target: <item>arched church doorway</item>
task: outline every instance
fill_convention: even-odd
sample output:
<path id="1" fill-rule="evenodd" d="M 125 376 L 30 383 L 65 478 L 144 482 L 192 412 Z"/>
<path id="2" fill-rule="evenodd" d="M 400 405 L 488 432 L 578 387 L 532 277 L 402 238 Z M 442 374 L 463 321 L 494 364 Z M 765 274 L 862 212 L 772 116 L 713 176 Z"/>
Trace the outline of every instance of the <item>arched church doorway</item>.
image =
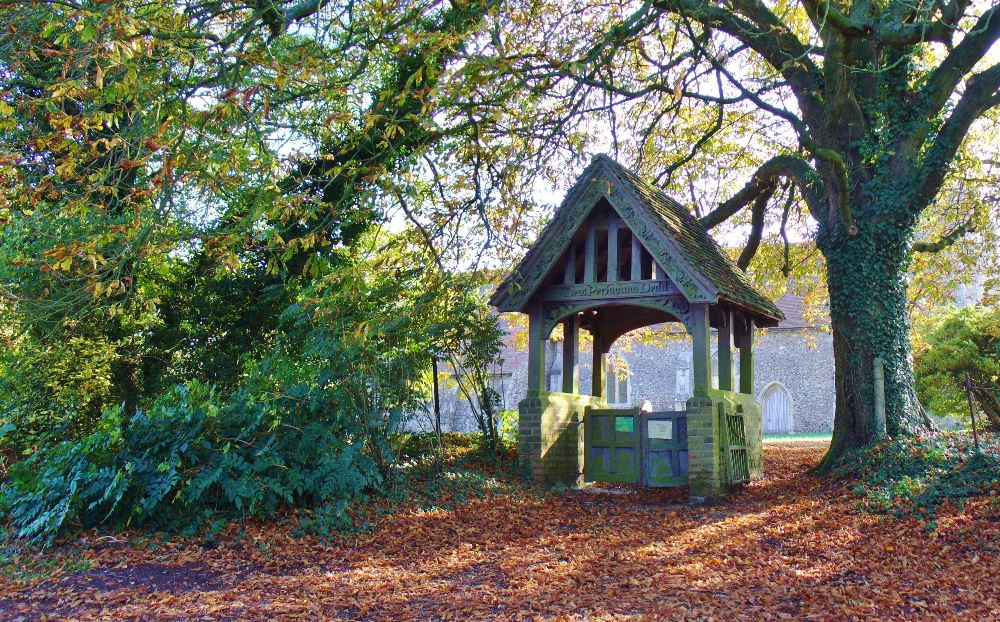
<path id="1" fill-rule="evenodd" d="M 793 432 L 793 404 L 791 396 L 787 390 L 782 384 L 776 382 L 769 385 L 765 390 L 760 400 L 763 412 L 763 433 L 768 434 L 789 434 Z"/>

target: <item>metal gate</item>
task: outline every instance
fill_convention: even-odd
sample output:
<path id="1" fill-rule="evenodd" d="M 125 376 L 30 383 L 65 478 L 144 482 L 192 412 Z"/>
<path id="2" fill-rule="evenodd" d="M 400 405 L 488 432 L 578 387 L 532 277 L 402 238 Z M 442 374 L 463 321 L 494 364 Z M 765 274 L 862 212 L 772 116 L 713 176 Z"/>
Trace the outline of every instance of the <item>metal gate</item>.
<path id="1" fill-rule="evenodd" d="M 586 409 L 584 420 L 584 474 L 587 481 L 639 484 L 650 487 L 682 486 L 687 484 L 688 466 L 687 435 L 687 413 L 683 411 L 645 412 L 634 409 Z"/>

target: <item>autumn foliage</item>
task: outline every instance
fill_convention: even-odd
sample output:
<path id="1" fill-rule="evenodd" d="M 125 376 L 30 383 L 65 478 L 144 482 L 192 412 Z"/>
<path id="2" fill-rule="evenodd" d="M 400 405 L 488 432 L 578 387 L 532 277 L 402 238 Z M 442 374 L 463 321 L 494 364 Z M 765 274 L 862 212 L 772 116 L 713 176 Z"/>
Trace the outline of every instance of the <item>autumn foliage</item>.
<path id="1" fill-rule="evenodd" d="M 501 472 L 492 491 L 454 504 L 457 486 L 434 505 L 410 505 L 375 522 L 373 531 L 329 540 L 295 536 L 294 522 L 231 526 L 214 541 L 166 540 L 139 534 L 105 537 L 92 534 L 48 557 L 29 556 L 21 561 L 22 577 L 3 580 L 0 617 L 35 619 L 42 614 L 79 619 L 345 619 L 398 620 L 537 619 L 582 620 L 664 619 L 676 620 L 849 619 L 989 619 L 1000 608 L 1000 507 L 995 494 L 971 500 L 961 512 L 949 504 L 940 508 L 936 530 L 913 517 L 895 518 L 862 510 L 848 480 L 831 482 L 808 471 L 824 452 L 824 443 L 770 444 L 765 449 L 767 476 L 716 507 L 690 507 L 682 490 L 617 489 L 542 495 L 505 482 Z"/>

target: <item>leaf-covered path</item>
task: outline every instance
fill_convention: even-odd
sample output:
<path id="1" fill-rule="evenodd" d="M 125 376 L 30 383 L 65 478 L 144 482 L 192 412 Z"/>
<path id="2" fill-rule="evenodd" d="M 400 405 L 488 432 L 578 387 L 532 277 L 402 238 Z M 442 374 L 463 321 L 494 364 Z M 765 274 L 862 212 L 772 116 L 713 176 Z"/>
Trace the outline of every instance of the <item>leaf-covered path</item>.
<path id="1" fill-rule="evenodd" d="M 390 517 L 371 534 L 335 543 L 292 537 L 290 527 L 251 528 L 241 540 L 225 536 L 214 549 L 171 543 L 154 549 L 101 539 L 91 550 L 93 569 L 83 572 L 62 571 L 33 583 L 1 583 L 0 618 L 34 620 L 45 614 L 60 619 L 216 620 L 353 619 L 389 620 L 478 619 L 749 619 L 957 619 L 995 619 L 1000 612 L 1000 511 L 995 500 L 979 499 L 960 512 L 944 510 L 936 532 L 928 532 L 914 519 L 896 519 L 859 513 L 848 487 L 807 473 L 822 455 L 822 444 L 799 443 L 766 446 L 767 479 L 749 487 L 724 506 L 696 508 L 684 504 L 678 491 L 572 492 L 523 501 L 505 497 L 465 504 L 453 511 L 403 512 Z"/>

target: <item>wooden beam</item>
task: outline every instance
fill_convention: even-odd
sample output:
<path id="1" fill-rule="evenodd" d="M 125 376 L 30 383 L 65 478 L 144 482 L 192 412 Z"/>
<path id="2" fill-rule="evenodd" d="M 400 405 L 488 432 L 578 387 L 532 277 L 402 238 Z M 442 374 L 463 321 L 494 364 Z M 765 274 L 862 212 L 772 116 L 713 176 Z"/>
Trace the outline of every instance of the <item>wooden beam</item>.
<path id="1" fill-rule="evenodd" d="M 562 392 L 567 393 L 577 394 L 579 390 L 578 338 L 579 332 L 579 325 L 578 318 L 575 314 L 563 321 L 564 338 L 563 343 L 563 361 Z"/>
<path id="2" fill-rule="evenodd" d="M 592 227 L 586 232 L 585 254 L 584 283 L 592 283 L 596 281 L 596 262 L 597 258 L 596 245 L 596 228 Z"/>
<path id="3" fill-rule="evenodd" d="M 733 332 L 732 328 L 733 318 L 733 313 L 729 310 L 722 310 L 721 312 L 723 319 L 718 328 L 718 358 L 719 372 L 718 389 L 726 391 L 733 391 Z"/>
<path id="4" fill-rule="evenodd" d="M 690 308 L 690 320 L 688 328 L 692 338 L 692 349 L 693 395 L 698 396 L 707 396 L 711 385 L 711 362 L 710 339 L 709 304 L 705 303 L 691 303 Z"/>
<path id="5" fill-rule="evenodd" d="M 567 262 L 564 273 L 564 284 L 575 284 L 576 280 L 576 245 L 572 243 L 568 253 Z"/>
<path id="6" fill-rule="evenodd" d="M 539 395 L 545 388 L 545 340 L 542 335 L 543 313 L 543 307 L 541 303 L 536 302 L 530 304 L 529 313 L 528 360 L 528 373 L 527 386 L 529 395 Z"/>
<path id="7" fill-rule="evenodd" d="M 619 281 L 619 275 L 618 238 L 618 227 L 617 223 L 613 222 L 609 225 L 608 232 L 608 250 L 607 257 L 608 261 L 607 272 L 607 281 Z"/>
<path id="8" fill-rule="evenodd" d="M 631 239 L 631 280 L 636 281 L 641 280 L 641 265 L 642 247 L 640 242 L 634 232 L 632 232 Z"/>
<path id="9" fill-rule="evenodd" d="M 602 325 L 600 314 L 598 312 L 592 320 L 593 326 L 591 331 L 593 339 L 592 360 L 592 379 L 591 396 L 600 398 L 606 396 L 606 359 L 605 355 L 606 351 L 605 346 L 605 331 Z"/>
<path id="10" fill-rule="evenodd" d="M 741 332 L 738 344 L 740 351 L 739 375 L 740 387 L 740 392 L 749 395 L 754 395 L 754 354 L 753 350 L 754 334 L 754 320 L 751 318 L 745 318 L 745 327 Z"/>

